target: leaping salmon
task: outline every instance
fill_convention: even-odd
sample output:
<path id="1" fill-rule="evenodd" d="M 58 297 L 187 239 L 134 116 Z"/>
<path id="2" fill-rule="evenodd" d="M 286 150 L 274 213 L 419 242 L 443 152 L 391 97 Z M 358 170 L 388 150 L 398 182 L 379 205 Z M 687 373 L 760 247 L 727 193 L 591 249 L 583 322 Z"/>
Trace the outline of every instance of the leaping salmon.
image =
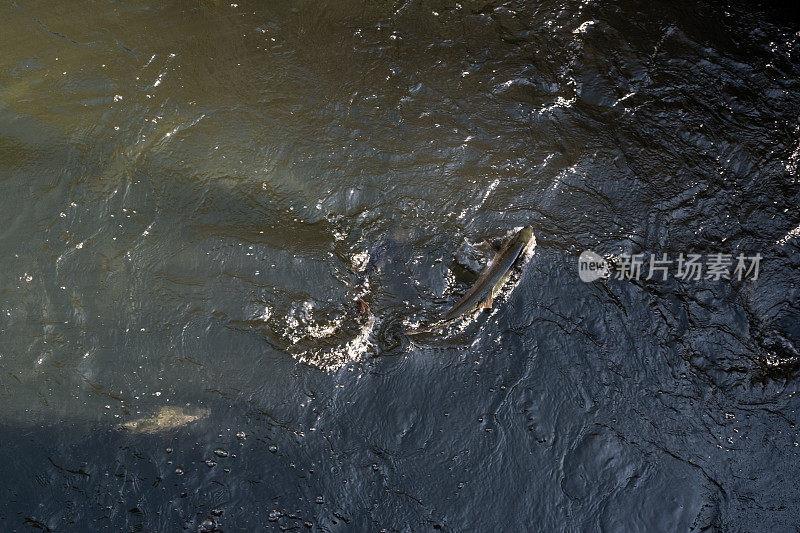
<path id="1" fill-rule="evenodd" d="M 438 321 L 426 327 L 409 329 L 405 332 L 410 335 L 432 331 L 442 328 L 464 315 L 481 308 L 491 308 L 494 300 L 510 277 L 512 267 L 530 244 L 533 238 L 533 229 L 530 225 L 524 227 L 511 238 L 496 254 L 489 265 L 480 275 L 468 292 Z"/>

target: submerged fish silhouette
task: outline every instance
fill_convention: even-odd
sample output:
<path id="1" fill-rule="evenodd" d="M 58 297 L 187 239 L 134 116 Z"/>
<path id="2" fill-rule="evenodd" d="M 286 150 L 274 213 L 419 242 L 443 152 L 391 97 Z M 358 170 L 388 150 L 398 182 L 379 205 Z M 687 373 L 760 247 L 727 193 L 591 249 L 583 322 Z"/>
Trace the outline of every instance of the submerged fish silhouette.
<path id="1" fill-rule="evenodd" d="M 468 292 L 438 321 L 426 327 L 406 330 L 406 334 L 413 334 L 429 332 L 441 328 L 468 313 L 481 308 L 491 308 L 494 298 L 500 291 L 510 276 L 512 267 L 520 256 L 530 243 L 533 237 L 533 227 L 525 226 L 510 239 L 496 254 L 489 265 L 480 275 Z"/>
<path id="2" fill-rule="evenodd" d="M 205 417 L 209 414 L 209 409 L 195 408 L 194 409 L 175 406 L 163 406 L 154 414 L 134 420 L 123 423 L 120 427 L 131 431 L 135 433 L 155 433 L 175 429 Z"/>

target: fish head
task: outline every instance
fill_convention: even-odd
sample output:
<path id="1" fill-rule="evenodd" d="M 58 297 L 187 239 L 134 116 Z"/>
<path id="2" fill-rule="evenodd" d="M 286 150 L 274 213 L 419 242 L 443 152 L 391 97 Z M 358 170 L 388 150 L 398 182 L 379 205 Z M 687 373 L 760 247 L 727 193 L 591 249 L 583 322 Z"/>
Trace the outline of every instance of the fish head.
<path id="1" fill-rule="evenodd" d="M 521 256 L 525 258 L 525 262 L 530 258 L 536 246 L 536 239 L 534 235 L 532 226 L 528 225 L 518 232 L 518 237 L 522 243 Z"/>
<path id="2" fill-rule="evenodd" d="M 528 225 L 519 231 L 518 236 L 523 243 L 528 243 L 532 239 L 533 235 L 533 229 L 531 225 Z"/>

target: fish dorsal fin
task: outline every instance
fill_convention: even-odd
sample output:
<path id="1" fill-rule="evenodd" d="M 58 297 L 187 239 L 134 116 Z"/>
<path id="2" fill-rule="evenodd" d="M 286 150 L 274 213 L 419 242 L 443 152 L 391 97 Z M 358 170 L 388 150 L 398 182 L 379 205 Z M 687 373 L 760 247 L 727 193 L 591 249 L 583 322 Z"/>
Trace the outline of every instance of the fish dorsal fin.
<path id="1" fill-rule="evenodd" d="M 499 245 L 491 239 L 485 236 L 484 241 L 494 252 L 498 252 L 501 250 L 501 246 Z"/>

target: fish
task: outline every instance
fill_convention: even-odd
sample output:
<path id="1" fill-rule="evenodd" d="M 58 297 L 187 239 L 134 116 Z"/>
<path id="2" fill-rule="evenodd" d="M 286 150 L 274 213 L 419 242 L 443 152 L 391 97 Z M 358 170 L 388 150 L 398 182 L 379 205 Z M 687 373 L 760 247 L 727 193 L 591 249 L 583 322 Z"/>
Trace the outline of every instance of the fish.
<path id="1" fill-rule="evenodd" d="M 436 322 L 426 327 L 405 330 L 407 334 L 413 334 L 429 332 L 443 327 L 453 322 L 466 314 L 482 308 L 491 308 L 494 300 L 510 277 L 512 268 L 519 258 L 528 248 L 533 240 L 533 227 L 529 225 L 520 230 L 499 249 L 489 265 L 482 272 L 471 288 L 461 299 Z"/>
<path id="2" fill-rule="evenodd" d="M 206 417 L 209 413 L 209 409 L 193 409 L 174 406 L 163 406 L 157 412 L 152 415 L 144 417 L 121 424 L 121 428 L 128 430 L 134 433 L 144 433 L 151 434 L 178 428 Z"/>

